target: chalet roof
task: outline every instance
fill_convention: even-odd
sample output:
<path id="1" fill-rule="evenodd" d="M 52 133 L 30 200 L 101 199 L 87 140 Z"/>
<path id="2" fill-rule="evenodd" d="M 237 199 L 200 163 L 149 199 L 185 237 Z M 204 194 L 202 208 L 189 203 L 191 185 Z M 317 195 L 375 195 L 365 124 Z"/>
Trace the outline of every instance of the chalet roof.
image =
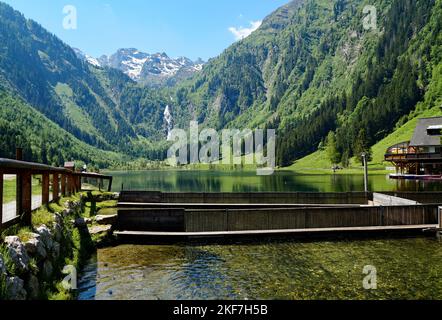
<path id="1" fill-rule="evenodd" d="M 430 146 L 441 146 L 441 135 L 429 135 L 427 130 L 438 129 L 442 124 L 442 117 L 434 117 L 432 118 L 425 118 L 419 119 L 416 129 L 415 129 L 413 137 L 409 145 L 415 147 Z"/>

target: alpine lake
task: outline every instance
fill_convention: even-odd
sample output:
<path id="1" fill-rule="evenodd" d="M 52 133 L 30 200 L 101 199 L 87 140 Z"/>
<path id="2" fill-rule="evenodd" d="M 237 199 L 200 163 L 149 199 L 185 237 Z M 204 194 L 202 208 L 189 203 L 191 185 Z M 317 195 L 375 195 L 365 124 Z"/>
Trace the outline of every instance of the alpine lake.
<path id="1" fill-rule="evenodd" d="M 208 244 L 200 243 L 169 245 L 121 245 L 98 250 L 81 273 L 79 281 L 79 300 L 206 300 L 225 299 L 230 300 L 259 299 L 306 300 L 326 299 L 331 300 L 366 299 L 442 299 L 442 242 L 432 237 L 400 238 L 300 240 L 281 239 L 253 241 L 224 244 Z M 114 191 L 133 190 L 176 192 L 336 192 L 364 191 L 363 175 L 301 175 L 286 171 L 277 171 L 273 176 L 257 176 L 255 172 L 219 171 L 143 171 L 139 172 L 112 172 L 114 179 Z M 442 182 L 392 181 L 386 175 L 372 175 L 369 182 L 370 190 L 381 191 L 442 191 Z M 366 289 L 368 267 L 376 271 L 376 278 L 370 278 L 371 289 Z"/>

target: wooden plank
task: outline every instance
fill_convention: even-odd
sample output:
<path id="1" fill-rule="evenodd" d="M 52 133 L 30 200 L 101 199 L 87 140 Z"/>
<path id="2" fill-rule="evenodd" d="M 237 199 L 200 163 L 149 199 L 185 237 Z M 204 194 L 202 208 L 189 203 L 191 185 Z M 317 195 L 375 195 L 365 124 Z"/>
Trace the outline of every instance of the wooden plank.
<path id="1" fill-rule="evenodd" d="M 55 201 L 59 199 L 59 175 L 57 174 L 53 174 L 52 179 L 52 189 L 53 201 Z"/>
<path id="2" fill-rule="evenodd" d="M 25 225 L 29 225 L 29 227 L 32 223 L 32 177 L 31 172 L 26 172 L 22 174 L 21 175 L 22 186 L 21 195 L 21 199 L 19 199 L 19 200 L 21 204 L 21 211 L 19 215 L 23 217 L 23 221 Z"/>
<path id="3" fill-rule="evenodd" d="M 431 224 L 429 225 L 396 226 L 378 227 L 361 227 L 339 228 L 325 228 L 303 229 L 264 230 L 233 231 L 209 232 L 162 232 L 128 231 L 118 231 L 114 232 L 115 235 L 126 236 L 141 236 L 164 237 L 215 237 L 222 236 L 245 235 L 266 235 L 289 234 L 302 234 L 325 233 L 334 233 L 357 232 L 368 232 L 403 231 L 419 231 L 432 230 L 436 231 L 438 225 Z"/>
<path id="4" fill-rule="evenodd" d="M 49 182 L 49 173 L 45 173 L 43 174 L 42 175 L 42 204 L 43 206 L 49 204 Z"/>

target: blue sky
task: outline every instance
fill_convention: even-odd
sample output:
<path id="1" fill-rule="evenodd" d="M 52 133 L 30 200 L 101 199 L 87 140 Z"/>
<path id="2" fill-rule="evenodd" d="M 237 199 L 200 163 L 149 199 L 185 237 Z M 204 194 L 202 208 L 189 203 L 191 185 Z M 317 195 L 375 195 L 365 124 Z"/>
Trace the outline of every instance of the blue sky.
<path id="1" fill-rule="evenodd" d="M 22 12 L 25 16 L 38 22 L 71 46 L 76 47 L 95 57 L 113 53 L 119 48 L 126 48 L 133 47 L 149 53 L 165 52 L 172 57 L 186 56 L 192 59 L 200 57 L 206 60 L 219 54 L 238 38 L 248 34 L 250 29 L 257 26 L 262 19 L 276 9 L 290 0 L 125 0 L 0 0 L 5 2 Z M 74 5 L 77 11 L 77 30 L 66 30 L 62 27 L 65 16 L 62 9 L 67 5 Z"/>

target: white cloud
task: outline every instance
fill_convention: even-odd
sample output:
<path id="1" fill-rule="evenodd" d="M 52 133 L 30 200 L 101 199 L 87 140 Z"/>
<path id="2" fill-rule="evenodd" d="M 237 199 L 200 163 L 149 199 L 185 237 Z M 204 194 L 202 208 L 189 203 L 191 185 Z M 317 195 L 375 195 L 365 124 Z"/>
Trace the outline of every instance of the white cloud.
<path id="1" fill-rule="evenodd" d="M 252 21 L 250 22 L 250 26 L 251 27 L 247 28 L 241 26 L 238 28 L 234 27 L 230 27 L 229 30 L 234 36 L 235 38 L 235 40 L 241 40 L 249 36 L 249 35 L 260 27 L 262 23 L 262 21 Z"/>

